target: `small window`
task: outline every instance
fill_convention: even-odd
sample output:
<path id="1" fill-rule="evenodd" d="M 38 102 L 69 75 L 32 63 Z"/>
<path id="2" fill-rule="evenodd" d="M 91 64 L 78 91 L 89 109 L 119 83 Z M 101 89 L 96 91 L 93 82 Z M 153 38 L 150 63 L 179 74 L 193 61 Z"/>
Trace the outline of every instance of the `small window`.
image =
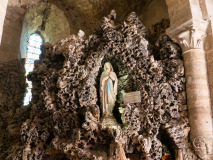
<path id="1" fill-rule="evenodd" d="M 29 72 L 33 71 L 34 65 L 34 61 L 38 59 L 39 59 L 39 55 L 41 54 L 41 48 L 40 48 L 43 43 L 43 39 L 42 38 L 39 34 L 34 33 L 30 35 L 27 46 L 26 60 L 25 63 L 26 77 L 29 73 Z M 28 85 L 27 90 L 27 92 L 24 99 L 24 105 L 28 105 L 31 100 L 32 96 L 31 90 L 32 88 L 32 82 L 27 80 L 26 81 Z"/>

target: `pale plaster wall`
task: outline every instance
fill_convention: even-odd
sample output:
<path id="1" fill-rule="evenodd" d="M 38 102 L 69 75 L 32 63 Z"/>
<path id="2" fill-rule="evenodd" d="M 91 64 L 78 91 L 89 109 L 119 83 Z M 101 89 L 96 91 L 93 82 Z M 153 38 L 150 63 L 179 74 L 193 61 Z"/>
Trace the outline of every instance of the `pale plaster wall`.
<path id="1" fill-rule="evenodd" d="M 205 0 L 206 4 L 207 11 L 211 21 L 213 21 L 213 1 L 211 0 Z"/>
<path id="2" fill-rule="evenodd" d="M 0 3 L 0 44 L 1 46 L 1 41 L 3 29 L 4 22 L 7 6 L 8 0 L 1 0 Z"/>
<path id="3" fill-rule="evenodd" d="M 43 38 L 45 42 L 53 43 L 54 44 L 70 35 L 70 27 L 68 22 L 65 16 L 61 10 L 56 6 L 52 4 L 47 4 L 42 2 L 30 8 L 27 12 L 26 11 L 25 17 L 23 22 L 21 39 L 20 44 L 20 53 L 21 58 L 25 58 L 26 56 L 27 42 L 30 35 L 31 34 L 36 32 L 40 34 Z"/>

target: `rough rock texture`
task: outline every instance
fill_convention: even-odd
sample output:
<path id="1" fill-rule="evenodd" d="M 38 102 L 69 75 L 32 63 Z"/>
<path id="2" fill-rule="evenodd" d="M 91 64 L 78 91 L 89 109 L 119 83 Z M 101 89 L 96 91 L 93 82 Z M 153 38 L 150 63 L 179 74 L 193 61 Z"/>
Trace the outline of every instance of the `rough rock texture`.
<path id="1" fill-rule="evenodd" d="M 149 41 L 150 43 L 155 44 L 161 34 L 164 34 L 166 29 L 169 28 L 170 24 L 170 23 L 169 19 L 162 19 L 161 21 L 153 25 L 151 29 L 151 35 Z"/>
<path id="2" fill-rule="evenodd" d="M 23 149 L 18 150 L 11 156 L 15 159 L 36 159 L 34 160 L 53 159 L 68 159 L 73 160 L 80 159 L 84 160 L 88 159 L 107 160 L 124 160 L 131 157 L 132 153 L 143 159 L 152 159 L 159 160 L 162 156 L 162 145 L 166 146 L 171 153 L 173 157 L 177 157 L 177 152 L 182 151 L 185 160 L 196 160 L 197 156 L 192 151 L 190 142 L 188 142 L 188 133 L 190 129 L 188 124 L 185 85 L 184 70 L 180 47 L 169 39 L 166 35 L 162 35 L 159 39 L 157 43 L 160 49 L 155 54 L 147 39 L 149 36 L 149 32 L 139 20 L 134 12 L 130 14 L 126 21 L 121 24 L 115 24 L 116 15 L 113 10 L 108 17 L 104 17 L 99 27 L 95 33 L 86 38 L 83 31 L 79 31 L 77 36 L 73 35 L 55 45 L 47 43 L 43 46 L 42 53 L 39 60 L 35 62 L 35 68 L 32 74 L 28 77 L 33 83 L 33 95 L 31 107 L 30 118 L 23 123 L 21 130 L 21 138 L 24 145 Z M 99 98 L 99 78 L 105 61 L 110 61 L 118 78 L 118 100 L 115 108 L 114 115 L 118 122 L 120 122 L 120 126 L 115 129 L 106 128 L 100 122 L 101 114 Z M 132 91 L 141 91 L 141 103 L 122 105 L 122 92 L 129 92 Z M 121 115 L 117 110 L 120 110 Z"/>
<path id="3" fill-rule="evenodd" d="M 29 112 L 29 107 L 24 107 L 22 108 L 24 95 L 26 88 L 26 84 L 24 64 L 22 61 L 16 60 L 17 61 L 12 61 L 8 63 L 0 64 L 0 158 L 1 160 L 6 159 L 6 158 L 10 153 L 11 155 L 11 151 L 15 151 L 18 146 L 24 146 L 21 143 L 20 129 L 23 122 L 29 117 L 27 113 L 28 110 Z"/>

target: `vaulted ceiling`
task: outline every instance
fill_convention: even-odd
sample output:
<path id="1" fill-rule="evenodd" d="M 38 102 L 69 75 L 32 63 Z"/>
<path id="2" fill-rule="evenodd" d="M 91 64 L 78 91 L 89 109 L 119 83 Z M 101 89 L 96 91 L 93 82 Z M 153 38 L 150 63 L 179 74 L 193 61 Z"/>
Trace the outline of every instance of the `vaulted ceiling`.
<path id="1" fill-rule="evenodd" d="M 79 29 L 81 29 L 87 33 L 91 33 L 98 23 L 102 18 L 104 16 L 108 15 L 113 8 L 116 12 L 118 16 L 118 21 L 122 21 L 130 12 L 135 11 L 139 16 L 144 9 L 144 6 L 152 2 L 154 0 L 29 0 L 9 0 L 8 5 L 10 9 L 11 7 L 12 12 L 16 12 L 16 16 L 24 13 L 27 8 L 29 8 L 39 2 L 48 2 L 54 4 L 62 10 L 67 18 L 68 21 L 71 27 L 71 33 L 77 34 L 75 33 L 77 33 Z M 24 18 L 21 15 L 20 18 Z M 13 8 L 19 8 L 17 9 L 13 10 L 15 9 Z"/>

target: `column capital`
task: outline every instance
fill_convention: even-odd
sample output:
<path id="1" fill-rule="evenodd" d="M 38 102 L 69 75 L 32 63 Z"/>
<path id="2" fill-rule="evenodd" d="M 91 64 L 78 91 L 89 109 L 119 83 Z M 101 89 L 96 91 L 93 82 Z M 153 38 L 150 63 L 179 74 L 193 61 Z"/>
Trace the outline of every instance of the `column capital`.
<path id="1" fill-rule="evenodd" d="M 193 27 L 189 27 L 189 29 L 182 32 L 178 35 L 177 36 L 177 40 L 183 51 L 183 53 L 188 50 L 193 49 L 200 49 L 204 50 L 204 42 L 206 35 L 206 33 L 199 30 Z"/>
<path id="2" fill-rule="evenodd" d="M 208 24 L 209 23 L 203 20 L 197 21 L 196 19 L 196 23 L 192 20 L 191 20 L 181 25 L 177 28 L 174 28 L 173 26 L 168 29 L 167 28 L 167 33 L 173 41 L 174 41 L 180 45 L 183 51 L 183 53 L 191 49 L 200 49 L 204 50 L 204 44 L 206 36 L 206 32 Z"/>

